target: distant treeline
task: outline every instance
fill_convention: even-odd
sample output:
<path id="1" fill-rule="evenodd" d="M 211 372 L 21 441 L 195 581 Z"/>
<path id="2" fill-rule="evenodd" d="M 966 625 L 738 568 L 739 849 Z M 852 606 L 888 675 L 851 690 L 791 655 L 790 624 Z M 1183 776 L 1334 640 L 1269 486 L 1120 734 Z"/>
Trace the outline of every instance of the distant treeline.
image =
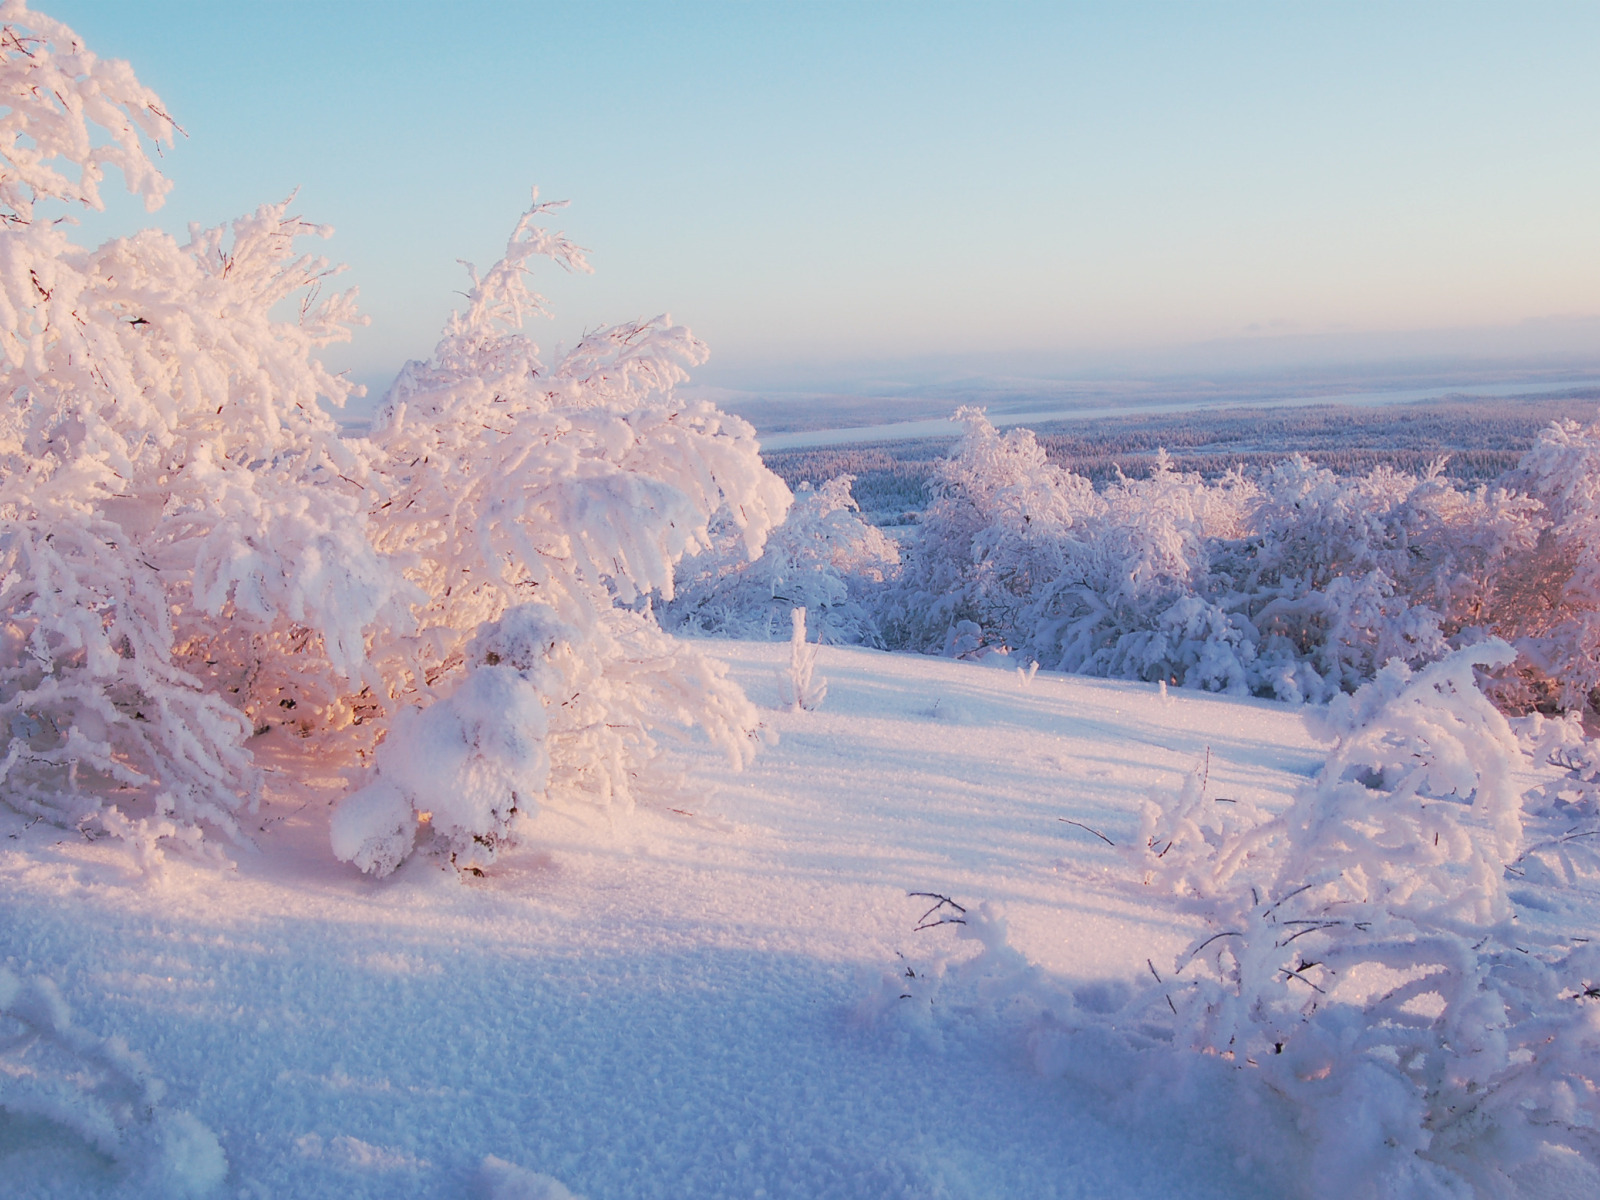
<path id="1" fill-rule="evenodd" d="M 1179 469 L 1213 479 L 1237 468 L 1254 475 L 1295 452 L 1342 474 L 1364 474 L 1381 465 L 1418 473 L 1443 456 L 1446 476 L 1463 481 L 1490 480 L 1514 465 L 1542 427 L 1559 418 L 1594 419 L 1600 391 L 1589 390 L 1553 397 L 1434 401 L 1373 407 L 1324 405 L 1271 409 L 1247 408 L 1042 423 L 1033 427 L 1050 461 L 1102 484 L 1120 472 L 1132 478 L 1146 477 L 1158 450 L 1165 448 Z M 952 439 L 920 439 L 877 444 L 766 452 L 765 463 L 792 486 L 802 481 L 820 483 L 841 474 L 855 475 L 854 496 L 864 512 L 886 516 L 924 508 L 932 463 L 951 451 Z"/>
<path id="2" fill-rule="evenodd" d="M 933 462 L 946 456 L 954 444 L 951 439 L 928 439 L 855 446 L 764 452 L 762 456 L 768 467 L 783 478 L 792 489 L 803 481 L 818 485 L 842 474 L 854 475 L 853 495 L 863 512 L 883 516 L 921 510 L 927 503 L 926 485 Z"/>

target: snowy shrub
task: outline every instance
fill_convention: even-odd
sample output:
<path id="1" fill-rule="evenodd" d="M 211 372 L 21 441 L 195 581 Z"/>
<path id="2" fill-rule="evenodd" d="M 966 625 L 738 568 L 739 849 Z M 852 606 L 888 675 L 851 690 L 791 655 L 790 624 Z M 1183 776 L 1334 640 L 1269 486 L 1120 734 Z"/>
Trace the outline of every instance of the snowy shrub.
<path id="1" fill-rule="evenodd" d="M 587 269 L 578 248 L 534 222 L 553 207 L 535 202 L 517 225 L 501 261 L 473 284 L 465 312 L 453 313 L 431 361 L 408 363 L 385 399 L 372 428 L 369 527 L 377 549 L 394 556 L 420 597 L 410 626 L 386 625 L 373 634 L 371 654 L 386 689 L 374 701 L 399 712 L 389 738 L 376 752 L 374 779 L 343 802 L 333 820 L 337 856 L 383 875 L 410 851 L 419 820 L 431 827 L 431 843 L 463 867 L 481 867 L 510 833 L 512 820 L 552 792 L 628 804 L 656 756 L 655 731 L 699 729 L 738 763 L 750 755 L 757 714 L 720 665 L 663 633 L 643 601 L 654 592 L 671 601 L 675 567 L 683 555 L 709 546 L 711 519 L 719 513 L 751 557 L 788 508 L 789 490 L 760 463 L 752 427 L 703 403 L 678 400 L 672 388 L 705 353 L 700 343 L 666 317 L 614 327 L 587 337 L 549 369 L 520 327 L 544 302 L 526 286 L 529 259 L 547 257 L 569 268 Z"/>
<path id="2" fill-rule="evenodd" d="M 1214 487 L 1175 471 L 1163 456 L 1148 480 L 1122 479 L 1101 494 L 1087 480 L 1050 465 L 1032 433 L 1020 428 L 1000 435 L 980 411 L 962 409 L 966 433 L 936 476 L 933 499 L 891 605 L 894 643 L 915 650 L 970 653 L 969 641 L 1026 652 L 1049 668 L 1136 678 L 1202 681 L 1238 689 L 1247 686 L 1243 671 L 1232 662 L 1247 631 L 1227 613 L 1196 595 L 1206 587 L 1212 542 L 1238 533 L 1254 490 L 1235 476 Z M 1222 662 L 1214 648 L 1231 647 Z"/>
<path id="3" fill-rule="evenodd" d="M 1206 797 L 1193 779 L 1179 796 L 1150 805 L 1133 857 L 1149 886 L 1173 895 L 1204 916 L 1211 930 L 1179 957 L 1160 992 L 1174 1010 L 1177 1046 L 1225 1056 L 1258 1072 L 1263 1086 L 1293 1105 L 1314 1149 L 1309 1173 L 1319 1194 L 1348 1195 L 1352 1180 L 1375 1175 L 1446 1195 L 1464 1179 L 1489 1195 L 1505 1186 L 1504 1173 L 1550 1142 L 1600 1160 L 1595 1131 L 1600 1115 L 1600 1015 L 1582 1001 L 1600 962 L 1585 941 L 1539 938 L 1515 926 L 1505 876 L 1523 853 L 1522 803 L 1513 779 L 1520 753 L 1511 729 L 1475 684 L 1474 670 L 1509 664 L 1515 652 L 1493 640 L 1414 672 L 1396 660 L 1318 719 L 1339 739 L 1324 769 L 1275 817 Z"/>
<path id="4" fill-rule="evenodd" d="M 877 1017 L 911 1000 L 919 1012 L 953 985 L 965 989 L 955 1008 L 969 1010 L 973 998 L 1023 1014 L 1037 1062 L 1053 1070 L 1115 1062 L 1120 1090 L 1175 1087 L 1193 1060 L 1227 1065 L 1255 1096 L 1236 1135 L 1244 1151 L 1283 1158 L 1295 1190 L 1312 1197 L 1510 1195 L 1510 1173 L 1552 1144 L 1600 1164 L 1600 947 L 1553 926 L 1518 923 L 1506 878 L 1531 878 L 1538 859 L 1550 889 L 1571 886 L 1557 870 L 1560 846 L 1527 842 L 1516 775 L 1524 767 L 1516 735 L 1478 687 L 1476 674 L 1511 662 L 1513 649 L 1491 640 L 1416 671 L 1393 660 L 1370 682 L 1311 718 L 1337 739 L 1325 767 L 1277 814 L 1209 793 L 1203 772 L 1146 805 L 1137 842 L 1121 848 L 1134 872 L 1130 889 L 1202 918 L 1206 929 L 1172 962 L 1130 986 L 1075 989 L 1032 966 L 1007 945 L 999 915 L 981 906 L 960 912 L 961 934 L 984 943 L 977 960 L 912 964 L 876 989 L 863 1014 Z M 1283 1112 L 1298 1146 L 1267 1149 L 1257 1140 Z M 1592 768 L 1586 756 L 1565 788 L 1586 792 Z M 1548 910 L 1566 911 L 1553 890 Z"/>
<path id="5" fill-rule="evenodd" d="M 1014 429 L 1000 435 L 980 410 L 962 407 L 954 416 L 966 430 L 948 459 L 936 464 L 930 487 L 932 498 L 921 523 L 915 550 L 908 557 L 893 595 L 885 599 L 885 631 L 893 647 L 938 654 L 948 645 L 951 630 L 965 620 L 998 644 L 1023 634 L 1017 620 L 1039 588 L 1059 578 L 1064 567 L 1063 551 L 1071 535 L 1106 507 L 1089 482 L 1050 465 L 1030 430 Z"/>
<path id="6" fill-rule="evenodd" d="M 1519 557 L 1499 582 L 1493 617 L 1496 629 L 1513 641 L 1521 655 L 1522 689 L 1506 684 L 1507 701 L 1524 708 L 1547 703 L 1568 710 L 1591 706 L 1600 680 L 1600 514 L 1600 422 L 1558 421 L 1547 427 L 1507 479 L 1543 504 L 1548 521 L 1533 547 Z"/>
<path id="7" fill-rule="evenodd" d="M 185 245 L 152 229 L 87 251 L 69 241 L 64 223 L 42 217 L 43 207 L 73 201 L 100 208 L 97 183 L 110 165 L 154 208 L 167 190 L 138 136 L 170 140 L 172 122 L 124 63 L 101 63 L 64 27 L 13 2 L 4 5 L 0 73 L 9 104 L 0 210 L 0 370 L 7 401 L 0 423 L 0 699 L 9 741 L 1 769 L 9 802 L 71 824 L 93 818 L 113 792 L 148 804 L 174 828 L 205 824 L 238 837 L 237 813 L 253 804 L 257 780 L 241 745 L 253 726 L 291 691 L 323 698 L 350 691 L 363 666 L 363 631 L 394 599 L 394 585 L 362 533 L 364 456 L 341 438 L 318 399 L 341 404 L 351 388 L 310 357 L 318 346 L 347 338 L 354 311 L 350 294 L 317 295 L 328 264 L 294 251 L 297 237 L 327 233 L 270 204 L 226 229 L 193 229 Z M 298 295 L 298 320 L 274 320 L 273 309 Z"/>
<path id="8" fill-rule="evenodd" d="M 1533 760 L 1561 768 L 1561 776 L 1529 791 L 1524 798 L 1525 844 L 1520 857 L 1506 869 L 1528 889 L 1594 888 L 1600 881 L 1600 743 L 1585 737 L 1576 713 L 1551 720 L 1534 713 L 1515 722 L 1521 743 Z"/>
<path id="9" fill-rule="evenodd" d="M 343 855 L 377 871 L 393 867 L 425 813 L 437 846 L 476 862 L 506 837 L 512 817 L 552 790 L 627 802 L 655 754 L 654 731 L 698 729 L 741 761 L 756 715 L 720 667 L 661 633 L 643 599 L 656 592 L 670 600 L 677 560 L 710 544 L 709 520 L 719 513 L 753 558 L 789 503 L 787 488 L 761 465 L 750 426 L 672 392 L 705 348 L 667 318 L 618 326 L 587 337 L 548 370 L 519 325 L 543 303 L 525 284 L 533 257 L 584 270 L 581 252 L 528 211 L 427 362 L 407 364 L 368 439 L 344 439 L 323 405 L 342 405 L 352 387 L 317 361 L 318 348 L 350 336 L 354 295 L 320 293 L 329 265 L 294 249 L 296 238 L 329 233 L 289 214 L 287 201 L 180 243 L 153 229 L 83 250 L 43 208 L 72 201 L 99 207 L 98 181 L 110 165 L 153 207 L 167 190 L 140 138 L 169 139 L 175 126 L 124 64 L 97 61 L 66 28 L 7 0 L 0 76 L 11 110 L 0 145 L 0 372 L 8 402 L 0 419 L 0 780 L 8 803 L 56 821 L 118 833 L 152 854 L 157 843 L 195 845 L 204 829 L 244 840 L 239 815 L 253 810 L 261 782 L 244 742 L 254 730 L 286 724 L 336 757 L 377 751 L 374 778 L 340 811 L 335 840 Z M 494 637 L 545 647 L 512 667 L 492 662 Z"/>
<path id="10" fill-rule="evenodd" d="M 935 498 L 888 609 L 892 644 L 925 651 L 989 644 L 1022 651 L 1053 669 L 1319 702 L 1356 688 L 1392 657 L 1417 667 L 1478 636 L 1492 623 L 1498 579 L 1536 543 L 1540 502 L 1502 487 L 1464 491 L 1434 471 L 1415 477 L 1381 468 L 1362 478 L 1341 477 L 1295 456 L 1254 482 L 1234 473 L 1212 483 L 1174 469 L 1163 453 L 1146 479 L 1119 478 L 1098 494 L 1086 480 L 1052 466 L 1027 430 L 997 433 L 980 412 L 961 410 L 968 431 L 936 476 Z"/>
<path id="11" fill-rule="evenodd" d="M 817 647 L 806 642 L 806 609 L 798 607 L 791 611 L 790 665 L 780 679 L 780 696 L 796 712 L 816 709 L 826 696 L 827 686 L 826 680 L 814 677 Z"/>
<path id="12" fill-rule="evenodd" d="M 1357 687 L 1393 657 L 1415 666 L 1440 658 L 1461 631 L 1487 624 L 1495 579 L 1510 557 L 1533 545 L 1540 506 L 1501 487 L 1464 491 L 1434 469 L 1419 478 L 1380 468 L 1363 477 L 1342 477 L 1296 456 L 1270 470 L 1261 481 L 1261 499 L 1250 514 L 1247 535 L 1217 548 L 1213 595 L 1254 630 L 1258 675 L 1280 698 L 1321 700 Z"/>
<path id="13" fill-rule="evenodd" d="M 1062 546 L 1063 571 L 1040 587 L 1023 613 L 1024 646 L 1046 664 L 1064 670 L 1117 677 L 1172 681 L 1238 692 L 1251 690 L 1246 670 L 1252 655 L 1247 628 L 1209 596 L 1211 558 L 1218 540 L 1238 534 L 1256 492 L 1248 483 L 1234 475 L 1211 487 L 1197 476 L 1176 472 L 1163 453 L 1147 480 L 1121 478 L 1104 492 L 1105 508 Z"/>
<path id="14" fill-rule="evenodd" d="M 821 642 L 882 645 L 874 611 L 880 590 L 898 568 L 900 557 L 897 545 L 880 530 L 862 520 L 851 492 L 852 476 L 841 475 L 816 488 L 805 482 L 798 484 L 787 518 L 770 533 L 760 557 L 751 561 L 741 533 L 729 514 L 721 514 L 713 525 L 710 549 L 682 560 L 677 576 L 675 598 L 658 609 L 664 626 L 685 632 L 770 640 L 780 636 L 793 606 L 805 608 Z"/>
<path id="15" fill-rule="evenodd" d="M 24 979 L 0 967 L 0 1109 L 12 1117 L 47 1122 L 69 1132 L 112 1161 L 153 1195 L 184 1197 L 209 1195 L 226 1175 L 227 1161 L 215 1135 L 193 1116 L 162 1106 L 166 1086 L 120 1038 L 101 1038 L 73 1025 L 69 1009 L 52 981 L 42 975 Z"/>

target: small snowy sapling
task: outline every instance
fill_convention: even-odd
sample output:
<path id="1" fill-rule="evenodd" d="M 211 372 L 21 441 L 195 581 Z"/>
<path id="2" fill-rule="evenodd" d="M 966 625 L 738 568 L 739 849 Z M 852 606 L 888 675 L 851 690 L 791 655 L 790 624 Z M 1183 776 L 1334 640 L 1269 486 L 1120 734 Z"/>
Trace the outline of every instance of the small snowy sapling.
<path id="1" fill-rule="evenodd" d="M 791 612 L 790 662 L 787 671 L 780 677 L 780 689 L 783 701 L 795 712 L 816 709 L 826 696 L 827 680 L 814 676 L 818 647 L 806 641 L 806 609 L 797 606 Z"/>

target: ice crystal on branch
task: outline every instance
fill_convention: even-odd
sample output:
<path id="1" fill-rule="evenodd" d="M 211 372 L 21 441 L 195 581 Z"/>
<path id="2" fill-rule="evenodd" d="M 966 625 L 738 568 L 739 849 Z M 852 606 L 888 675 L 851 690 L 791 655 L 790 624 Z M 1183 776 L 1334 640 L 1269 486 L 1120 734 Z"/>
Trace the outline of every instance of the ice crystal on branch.
<path id="1" fill-rule="evenodd" d="M 104 207 L 98 188 L 109 166 L 121 171 L 129 192 L 141 196 L 150 211 L 160 206 L 171 185 L 149 159 L 145 141 L 170 144 L 177 128 L 154 93 L 140 84 L 126 61 L 98 59 L 65 24 L 28 9 L 22 0 L 0 2 L 0 101 L 8 110 L 0 121 L 0 221 L 13 226 L 31 223 L 36 203 L 47 200 L 72 201 L 97 210 Z"/>

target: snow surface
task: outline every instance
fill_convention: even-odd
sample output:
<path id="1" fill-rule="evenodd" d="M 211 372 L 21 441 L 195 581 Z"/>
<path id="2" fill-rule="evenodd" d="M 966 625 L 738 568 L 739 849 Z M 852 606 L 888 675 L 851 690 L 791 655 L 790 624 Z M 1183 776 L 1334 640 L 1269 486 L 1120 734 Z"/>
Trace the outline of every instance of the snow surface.
<path id="1" fill-rule="evenodd" d="M 81 1029 L 123 1039 L 167 1083 L 163 1104 L 214 1131 L 229 1165 L 217 1196 L 262 1197 L 1003 1197 L 1245 1197 L 1283 1194 L 1208 1132 L 1227 1117 L 1190 1102 L 1156 1103 L 1136 1121 L 1106 1122 L 1089 1092 L 1039 1075 L 991 1022 L 950 1022 L 936 1039 L 853 1016 L 898 955 L 925 955 L 948 930 L 912 931 L 930 892 L 1005 905 L 1012 944 L 1045 968 L 1082 982 L 1130 978 L 1180 949 L 1196 927 L 1095 880 L 1121 870 L 1113 850 L 1075 820 L 1118 842 L 1133 835 L 1145 793 L 1174 787 L 1207 753 L 1214 790 L 1275 807 L 1321 764 L 1323 750 L 1288 706 L 1041 673 L 1028 682 L 1010 667 L 824 647 L 817 667 L 830 686 L 820 711 L 792 713 L 779 699 L 787 645 L 701 643 L 730 666 L 775 736 L 748 770 L 731 776 L 720 753 L 685 747 L 682 790 L 625 816 L 552 804 L 522 831 L 525 843 L 475 879 L 418 859 L 378 882 L 332 859 L 326 814 L 346 784 L 333 776 L 273 792 L 259 822 L 259 849 L 228 871 L 171 860 L 147 878 L 125 848 L 6 816 L 0 822 L 0 964 L 17 976 L 53 979 Z M 163 1184 L 125 1171 L 57 1123 L 0 1114 L 0 1193 L 8 1197 L 163 1196 Z M 308 775 L 301 744 L 275 731 L 256 750 L 276 781 Z M 1554 1166 L 1541 1164 L 1532 1195 L 1579 1195 Z"/>

